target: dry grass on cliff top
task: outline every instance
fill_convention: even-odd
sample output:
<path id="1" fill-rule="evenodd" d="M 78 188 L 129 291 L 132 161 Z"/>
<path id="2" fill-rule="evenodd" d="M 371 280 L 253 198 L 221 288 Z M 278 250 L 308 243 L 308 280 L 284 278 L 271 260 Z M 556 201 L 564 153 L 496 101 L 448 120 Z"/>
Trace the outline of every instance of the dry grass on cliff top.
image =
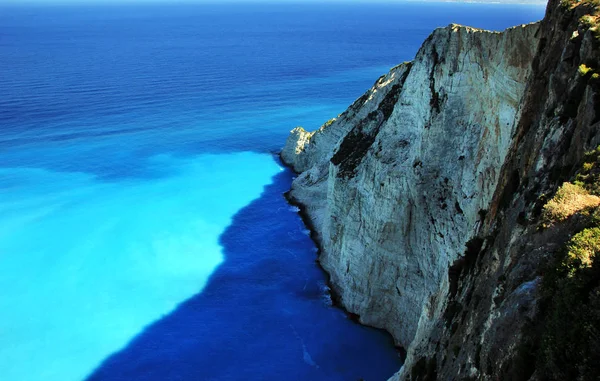
<path id="1" fill-rule="evenodd" d="M 542 219 L 543 227 L 548 227 L 552 225 L 566 220 L 577 213 L 585 215 L 589 215 L 600 207 L 600 146 L 595 149 L 586 153 L 580 169 L 574 177 L 572 182 L 565 182 L 558 190 L 554 196 L 543 208 Z"/>
<path id="2" fill-rule="evenodd" d="M 591 194 L 585 189 L 582 186 L 566 182 L 559 189 L 554 197 L 544 206 L 543 217 L 545 221 L 548 225 L 564 221 L 575 214 L 587 211 L 595 207 L 600 206 L 600 197 Z"/>

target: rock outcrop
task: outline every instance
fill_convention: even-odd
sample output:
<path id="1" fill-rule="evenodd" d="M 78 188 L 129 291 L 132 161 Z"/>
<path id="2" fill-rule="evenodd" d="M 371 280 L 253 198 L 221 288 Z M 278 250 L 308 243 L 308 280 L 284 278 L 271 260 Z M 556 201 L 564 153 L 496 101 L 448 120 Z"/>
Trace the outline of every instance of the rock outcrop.
<path id="1" fill-rule="evenodd" d="M 537 230 L 541 194 L 552 194 L 562 182 L 568 180 L 584 152 L 599 144 L 600 97 L 597 92 L 598 76 L 589 68 L 598 68 L 598 39 L 593 25 L 581 23 L 581 16 L 596 12 L 593 4 L 584 4 L 577 7 L 551 0 L 543 22 L 511 28 L 501 33 L 485 31 L 457 25 L 438 29 L 425 41 L 414 61 L 396 66 L 342 114 L 313 133 L 299 128 L 293 130 L 280 157 L 299 174 L 292 185 L 290 200 L 303 205 L 321 249 L 320 262 L 331 277 L 332 289 L 346 309 L 360 316 L 361 323 L 385 329 L 408 351 L 407 362 L 395 379 L 529 378 L 535 370 L 517 350 L 524 340 L 523 327 L 536 318 L 543 263 L 560 244 Z M 591 71 L 582 73 L 582 65 Z"/>

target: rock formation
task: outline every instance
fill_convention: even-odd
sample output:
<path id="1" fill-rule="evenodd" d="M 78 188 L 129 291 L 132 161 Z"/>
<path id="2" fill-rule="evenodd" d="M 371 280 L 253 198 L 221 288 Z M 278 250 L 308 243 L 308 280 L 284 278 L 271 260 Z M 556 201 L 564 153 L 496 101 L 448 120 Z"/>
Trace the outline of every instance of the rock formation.
<path id="1" fill-rule="evenodd" d="M 531 341 L 536 349 L 540 338 L 525 334 L 527 324 L 542 319 L 538 310 L 544 266 L 569 236 L 540 231 L 541 196 L 553 194 L 562 183 L 572 178 L 587 151 L 599 145 L 600 96 L 598 92 L 599 43 L 596 4 L 590 0 L 575 4 L 551 0 L 543 22 L 515 27 L 500 33 L 453 25 L 436 30 L 423 44 L 414 61 L 396 66 L 342 114 L 313 133 L 294 128 L 280 156 L 299 174 L 293 183 L 289 199 L 303 206 L 321 249 L 320 262 L 331 277 L 331 285 L 342 306 L 359 316 L 362 323 L 385 329 L 408 351 L 406 364 L 394 379 L 545 379 L 535 365 L 536 356 L 522 354 L 523 343 Z"/>

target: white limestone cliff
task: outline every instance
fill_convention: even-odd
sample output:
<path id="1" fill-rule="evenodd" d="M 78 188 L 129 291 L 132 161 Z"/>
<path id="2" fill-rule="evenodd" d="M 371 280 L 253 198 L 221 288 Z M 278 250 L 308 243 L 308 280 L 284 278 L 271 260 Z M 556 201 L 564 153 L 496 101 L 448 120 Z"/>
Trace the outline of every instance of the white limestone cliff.
<path id="1" fill-rule="evenodd" d="M 293 130 L 281 154 L 282 159 L 300 174 L 293 183 L 289 198 L 305 207 L 321 247 L 320 263 L 331 276 L 331 285 L 345 308 L 360 316 L 361 323 L 385 329 L 391 333 L 398 344 L 408 349 L 411 358 L 411 344 L 425 339 L 446 308 L 449 290 L 448 268 L 465 253 L 465 246 L 477 229 L 492 199 L 519 117 L 519 109 L 538 44 L 539 23 L 509 29 L 501 33 L 485 31 L 457 25 L 438 29 L 426 40 L 413 62 L 400 65 L 378 80 L 372 88 L 334 121 L 311 133 L 299 128 Z"/>

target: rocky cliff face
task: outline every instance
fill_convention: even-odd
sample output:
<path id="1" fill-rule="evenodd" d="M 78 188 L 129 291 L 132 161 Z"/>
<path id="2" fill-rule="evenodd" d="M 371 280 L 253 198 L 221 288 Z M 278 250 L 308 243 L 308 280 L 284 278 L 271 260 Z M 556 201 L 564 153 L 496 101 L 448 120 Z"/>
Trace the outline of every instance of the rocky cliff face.
<path id="1" fill-rule="evenodd" d="M 360 316 L 360 322 L 388 330 L 399 344 L 408 349 L 407 362 L 395 379 L 529 378 L 536 368 L 522 364 L 532 360 L 518 351 L 527 336 L 521 334 L 524 326 L 536 318 L 543 263 L 560 244 L 559 234 L 538 231 L 541 194 L 552 194 L 561 183 L 569 179 L 585 151 L 600 144 L 598 129 L 599 116 L 598 77 L 590 68 L 598 68 L 598 42 L 592 22 L 582 23 L 581 16 L 595 12 L 593 3 L 574 7 L 551 0 L 545 21 L 496 33 L 455 25 L 436 30 L 425 42 L 413 62 L 400 65 L 381 78 L 343 114 L 311 134 L 300 128 L 293 130 L 280 156 L 300 174 L 291 187 L 290 199 L 304 206 L 321 247 L 320 263 L 329 272 L 333 289 L 344 307 Z"/>

